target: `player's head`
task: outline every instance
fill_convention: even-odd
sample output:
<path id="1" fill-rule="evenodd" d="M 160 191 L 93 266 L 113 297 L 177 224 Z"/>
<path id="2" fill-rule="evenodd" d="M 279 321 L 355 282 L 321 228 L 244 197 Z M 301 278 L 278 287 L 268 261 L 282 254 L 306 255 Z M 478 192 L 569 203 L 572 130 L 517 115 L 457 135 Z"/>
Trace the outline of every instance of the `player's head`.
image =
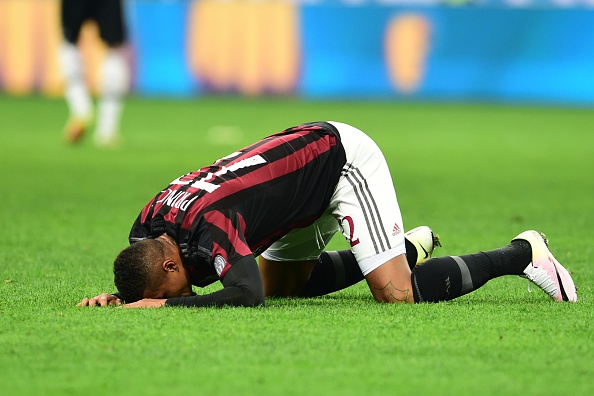
<path id="1" fill-rule="evenodd" d="M 120 252 L 114 262 L 114 282 L 122 299 L 128 303 L 145 298 L 166 298 L 187 295 L 191 294 L 191 286 L 179 253 L 179 249 L 173 240 L 167 236 L 163 235 L 155 239 L 148 239 L 132 244 Z"/>

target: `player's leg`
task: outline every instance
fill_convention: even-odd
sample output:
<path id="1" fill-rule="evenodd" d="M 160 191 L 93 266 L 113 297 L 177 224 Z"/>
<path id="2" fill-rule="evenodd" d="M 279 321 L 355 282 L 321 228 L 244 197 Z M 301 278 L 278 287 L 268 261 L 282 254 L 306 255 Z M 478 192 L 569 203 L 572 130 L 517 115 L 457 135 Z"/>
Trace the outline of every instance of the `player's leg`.
<path id="1" fill-rule="evenodd" d="M 327 213 L 309 227 L 294 230 L 280 240 L 276 242 L 265 252 L 260 256 L 259 265 L 264 287 L 265 296 L 290 297 L 310 297 L 328 294 L 351 286 L 365 279 L 352 250 L 334 251 L 323 251 L 333 236 L 340 229 L 333 215 Z M 431 255 L 438 240 L 429 227 L 417 227 L 406 234 L 407 256 L 414 260 L 406 265 L 412 267 Z M 417 249 L 421 250 L 423 254 L 419 256 Z"/>
<path id="2" fill-rule="evenodd" d="M 434 258 L 414 268 L 412 272 L 412 281 L 414 285 L 415 301 L 420 302 L 434 302 L 453 299 L 478 289 L 491 279 L 503 275 L 521 275 L 524 268 L 530 263 L 531 257 L 530 245 L 524 241 L 519 241 L 498 249 L 472 254 Z"/>
<path id="3" fill-rule="evenodd" d="M 259 266 L 263 284 L 265 297 L 296 297 L 302 295 L 304 288 L 308 281 L 316 262 L 315 260 L 301 261 L 275 261 L 267 259 L 261 256 L 259 259 Z"/>
<path id="4" fill-rule="evenodd" d="M 468 255 L 434 258 L 414 268 L 412 272 L 412 279 L 415 302 L 434 302 L 453 299 L 478 289 L 490 280 L 503 275 L 514 275 L 525 276 L 543 290 L 552 298 L 558 301 L 577 301 L 576 289 L 569 273 L 554 257 L 548 248 L 546 240 L 535 231 L 527 231 L 517 236 L 510 244 L 497 249 Z"/>
<path id="5" fill-rule="evenodd" d="M 352 189 L 342 180 L 338 184 L 335 214 L 341 221 L 344 234 L 351 243 L 353 252 L 376 300 L 382 302 L 433 302 L 453 299 L 477 289 L 493 278 L 504 275 L 524 275 L 553 298 L 560 301 L 575 301 L 577 297 L 573 281 L 567 270 L 560 265 L 550 252 L 543 238 L 534 231 L 528 231 L 515 238 L 511 244 L 495 250 L 460 256 L 434 258 L 410 270 L 402 253 L 398 229 L 402 223 L 397 219 L 400 213 L 395 197 L 384 187 L 392 182 L 380 151 L 362 137 L 360 131 L 343 124 L 337 124 L 347 152 L 347 160 L 351 160 L 351 167 L 344 170 L 344 179 L 351 181 Z M 389 227 L 395 221 L 393 233 L 388 233 Z"/>
<path id="6" fill-rule="evenodd" d="M 87 17 L 87 1 L 75 0 L 62 0 L 61 7 L 61 21 L 64 39 L 60 51 L 60 62 L 65 84 L 65 97 L 69 111 L 69 118 L 65 128 L 65 134 L 67 139 L 72 142 L 76 142 L 83 136 L 91 121 L 92 117 L 92 101 L 85 82 L 84 67 L 77 43 L 82 24 Z"/>
<path id="7" fill-rule="evenodd" d="M 293 230 L 270 246 L 267 250 L 260 255 L 259 264 L 264 288 L 265 296 L 291 297 L 302 296 L 313 270 L 317 265 L 322 252 L 339 228 L 331 213 L 326 213 L 310 226 Z M 360 272 L 357 266 L 356 271 Z"/>
<path id="8" fill-rule="evenodd" d="M 352 251 L 374 297 L 379 302 L 412 302 L 412 290 L 410 276 L 410 267 L 406 257 L 406 244 L 404 236 L 402 218 L 388 166 L 380 150 L 370 137 L 352 126 L 340 123 L 333 123 L 339 131 L 346 155 L 347 161 L 330 204 L 333 214 L 339 223 L 343 234 L 350 243 Z"/>
<path id="9" fill-rule="evenodd" d="M 326 251 L 321 253 L 313 268 L 308 281 L 303 290 L 301 296 L 308 297 L 324 295 L 349 287 L 363 280 L 364 276 L 354 255 L 351 250 L 344 250 L 340 251 Z M 426 261 L 432 254 L 435 248 L 440 245 L 438 236 L 434 234 L 430 228 L 425 226 L 421 226 L 409 231 L 405 235 L 406 256 L 407 264 L 411 269 L 416 265 Z"/>
<path id="10" fill-rule="evenodd" d="M 124 49 L 120 47 L 108 49 L 101 68 L 101 80 L 100 87 L 96 129 L 94 137 L 95 143 L 100 146 L 110 146 L 116 144 L 119 134 L 120 124 L 123 107 L 123 98 L 127 92 L 129 83 L 128 68 L 124 53 Z"/>
<path id="11" fill-rule="evenodd" d="M 324 295 L 347 288 L 363 280 L 364 277 L 352 251 L 348 250 L 340 251 L 325 251 L 321 253 L 317 260 L 299 261 L 275 261 L 260 257 L 260 270 L 264 284 L 265 296 L 304 297 L 311 297 Z M 407 257 L 417 257 L 417 253 L 413 244 L 408 242 Z M 412 268 L 417 262 L 406 262 Z"/>
<path id="12" fill-rule="evenodd" d="M 411 270 L 403 253 L 384 262 L 365 276 L 367 282 L 370 290 L 376 301 L 389 303 L 398 302 L 406 302 L 410 303 L 414 302 L 412 285 L 411 280 Z"/>
<path id="13" fill-rule="evenodd" d="M 95 17 L 99 26 L 100 36 L 107 45 L 108 49 L 100 69 L 99 103 L 96 129 L 94 138 L 97 145 L 102 146 L 109 146 L 115 144 L 118 137 L 119 128 L 123 104 L 123 98 L 128 91 L 129 81 L 129 73 L 124 46 L 126 38 L 125 23 L 121 0 L 103 0 L 97 4 Z"/>

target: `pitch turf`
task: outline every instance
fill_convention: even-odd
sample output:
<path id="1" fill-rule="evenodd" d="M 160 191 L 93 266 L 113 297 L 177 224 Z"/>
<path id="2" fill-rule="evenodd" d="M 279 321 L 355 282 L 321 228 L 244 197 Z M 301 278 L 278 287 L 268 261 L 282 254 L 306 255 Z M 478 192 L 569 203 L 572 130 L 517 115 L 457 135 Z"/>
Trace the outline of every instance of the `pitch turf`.
<path id="1" fill-rule="evenodd" d="M 285 99 L 255 100 L 216 98 L 192 101 L 128 100 L 123 123 L 124 145 L 118 150 L 99 151 L 88 141 L 71 148 L 60 139 L 67 109 L 60 99 L 0 97 L 0 395 L 179 395 L 184 394 L 223 395 L 590 395 L 594 389 L 593 270 L 594 192 L 594 110 L 487 105 L 306 102 Z M 381 305 L 374 302 L 364 283 L 323 298 L 269 300 L 266 309 L 177 309 L 137 310 L 76 308 L 79 299 L 112 290 L 111 259 L 126 245 L 128 229 L 143 204 L 174 177 L 209 163 L 262 136 L 305 121 L 331 119 L 354 124 L 370 134 L 380 144 L 389 162 L 407 229 L 425 223 L 440 232 L 444 247 L 436 252 L 440 255 L 467 253 L 499 247 L 525 229 L 535 228 L 548 234 L 554 254 L 571 270 L 580 292 L 578 304 L 554 303 L 538 289 L 529 294 L 526 280 L 510 277 L 493 280 L 480 290 L 449 303 L 417 305 Z M 343 248 L 345 243 L 335 238 L 333 248 Z"/>

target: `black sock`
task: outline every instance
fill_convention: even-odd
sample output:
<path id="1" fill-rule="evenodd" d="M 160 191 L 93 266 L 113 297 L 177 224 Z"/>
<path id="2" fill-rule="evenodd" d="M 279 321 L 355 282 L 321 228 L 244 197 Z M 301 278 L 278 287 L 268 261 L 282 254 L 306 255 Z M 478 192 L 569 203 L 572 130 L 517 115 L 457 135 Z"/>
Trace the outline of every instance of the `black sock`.
<path id="1" fill-rule="evenodd" d="M 416 248 L 413 244 L 412 242 L 405 238 L 406 257 L 410 268 L 412 270 L 416 264 L 417 259 L 418 257 L 418 253 Z"/>
<path id="2" fill-rule="evenodd" d="M 519 240 L 501 248 L 485 252 L 461 256 L 453 256 L 433 258 L 422 264 L 414 267 L 411 276 L 413 288 L 413 295 L 415 302 L 435 302 L 453 299 L 478 289 L 491 279 L 504 275 L 520 275 L 532 259 L 530 246 L 528 242 Z"/>
<path id="3" fill-rule="evenodd" d="M 343 289 L 355 284 L 364 279 L 363 275 L 353 253 L 348 249 L 343 251 L 323 252 L 320 256 L 312 271 L 310 278 L 301 295 L 305 297 L 319 296 Z M 405 238 L 406 256 L 409 266 L 412 269 L 416 264 L 418 254 L 415 246 Z"/>
<path id="4" fill-rule="evenodd" d="M 355 284 L 364 279 L 362 272 L 353 254 L 350 250 L 341 251 L 323 252 L 320 256 L 312 271 L 310 278 L 301 295 L 303 297 L 310 297 L 323 295 L 340 290 Z"/>

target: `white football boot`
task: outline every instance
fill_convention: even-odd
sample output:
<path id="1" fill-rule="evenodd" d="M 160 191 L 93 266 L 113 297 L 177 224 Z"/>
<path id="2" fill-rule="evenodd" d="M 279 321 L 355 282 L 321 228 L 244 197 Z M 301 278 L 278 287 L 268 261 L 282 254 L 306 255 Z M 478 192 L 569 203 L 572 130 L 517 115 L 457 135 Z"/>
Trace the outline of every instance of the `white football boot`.
<path id="1" fill-rule="evenodd" d="M 545 235 L 534 230 L 530 230 L 521 233 L 511 241 L 524 240 L 531 244 L 532 252 L 532 261 L 524 270 L 525 277 L 542 289 L 553 299 L 559 301 L 566 301 L 577 302 L 577 294 L 575 285 L 568 271 L 557 261 L 548 248 L 548 241 Z"/>
<path id="2" fill-rule="evenodd" d="M 417 251 L 417 258 L 416 265 L 420 264 L 430 259 L 435 248 L 442 246 L 439 239 L 439 235 L 434 233 L 428 226 L 419 226 L 405 233 L 405 238 L 414 245 Z"/>

